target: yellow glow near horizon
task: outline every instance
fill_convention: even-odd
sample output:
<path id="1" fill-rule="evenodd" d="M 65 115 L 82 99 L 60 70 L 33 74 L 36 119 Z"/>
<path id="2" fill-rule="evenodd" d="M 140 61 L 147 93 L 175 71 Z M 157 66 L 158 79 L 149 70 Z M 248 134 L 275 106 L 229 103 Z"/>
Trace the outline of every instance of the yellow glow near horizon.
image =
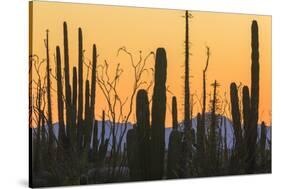
<path id="1" fill-rule="evenodd" d="M 157 47 L 162 47 L 166 49 L 168 63 L 167 78 L 167 84 L 169 91 L 167 95 L 166 127 L 171 127 L 171 103 L 173 95 L 177 97 L 178 105 L 179 121 L 183 120 L 184 74 L 184 63 L 185 19 L 183 10 L 172 10 L 141 8 L 66 3 L 40 2 L 34 1 L 33 6 L 33 54 L 37 55 L 42 59 L 46 58 L 44 42 L 47 28 L 50 32 L 49 37 L 51 64 L 55 71 L 54 60 L 55 46 L 60 45 L 63 64 L 63 22 L 66 21 L 68 25 L 68 31 L 71 81 L 72 79 L 72 66 L 77 65 L 78 59 L 78 28 L 81 27 L 83 32 L 83 49 L 85 49 L 85 61 L 91 60 L 93 43 L 97 44 L 98 56 L 98 65 L 102 64 L 106 59 L 113 69 L 119 62 L 124 72 L 120 80 L 118 90 L 122 99 L 125 100 L 133 86 L 132 78 L 133 74 L 129 57 L 123 53 L 117 56 L 117 50 L 124 45 L 134 56 L 136 62 L 138 58 L 140 49 L 143 56 L 152 51 L 156 52 Z M 202 71 L 205 65 L 206 57 L 206 46 L 210 47 L 211 54 L 207 77 L 207 94 L 211 93 L 211 83 L 217 80 L 220 85 L 218 91 L 220 96 L 224 96 L 224 92 L 229 98 L 229 86 L 231 82 L 241 83 L 250 86 L 251 70 L 251 20 L 257 20 L 259 28 L 260 60 L 260 121 L 265 121 L 267 125 L 271 123 L 271 16 L 265 16 L 189 11 L 194 16 L 190 20 L 190 81 L 191 93 L 195 94 L 193 114 L 195 116 L 197 112 L 201 110 L 199 100 L 202 94 Z M 107 109 L 106 101 L 97 85 L 96 98 L 96 118 L 100 119 L 103 109 Z M 56 96 L 53 92 L 53 99 L 54 121 L 57 120 L 57 111 Z M 154 60 L 151 56 L 147 62 L 148 68 L 154 67 Z M 150 81 L 152 76 L 148 73 L 142 78 L 146 81 Z M 135 107 L 130 121 L 135 122 Z M 54 88 L 56 88 L 55 82 L 53 81 Z M 152 90 L 148 93 L 151 97 Z M 125 110 L 129 109 L 127 104 Z"/>

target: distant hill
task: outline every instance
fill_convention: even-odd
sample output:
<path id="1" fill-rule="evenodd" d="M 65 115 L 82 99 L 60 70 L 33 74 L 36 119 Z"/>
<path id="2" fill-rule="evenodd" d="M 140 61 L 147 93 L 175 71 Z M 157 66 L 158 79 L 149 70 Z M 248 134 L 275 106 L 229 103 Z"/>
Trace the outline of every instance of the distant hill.
<path id="1" fill-rule="evenodd" d="M 234 136 L 234 132 L 231 120 L 224 116 L 220 116 L 219 115 L 218 120 L 220 126 L 217 128 L 217 132 L 221 132 L 223 139 L 226 135 L 227 137 L 227 148 L 232 150 L 234 142 L 235 138 Z M 116 137 L 118 142 L 124 132 L 124 135 L 122 139 L 121 148 L 123 151 L 124 143 L 126 142 L 126 138 L 127 132 L 128 130 L 133 128 L 133 125 L 131 123 L 127 123 L 127 128 L 124 126 L 116 126 Z M 110 136 L 109 150 L 111 147 L 112 142 L 111 127 L 111 122 L 109 121 L 105 121 L 105 138 L 109 138 Z M 169 138 L 172 128 L 166 128 L 165 131 L 165 145 L 166 149 L 168 148 Z M 205 123 L 206 130 L 205 128 L 206 134 L 207 134 L 209 126 L 208 126 L 210 122 L 210 113 L 206 113 L 206 125 Z M 192 127 L 194 130 L 196 134 L 197 131 L 197 119 L 193 117 L 192 122 Z M 266 142 L 267 148 L 269 145 L 268 140 L 270 139 L 271 135 L 271 127 L 267 127 L 267 144 Z M 58 135 L 59 127 L 58 123 L 55 123 L 53 129 L 54 132 L 56 137 L 58 138 Z M 102 122 L 98 120 L 98 135 L 99 139 L 100 139 L 102 127 Z M 258 127 L 258 139 L 259 141 L 261 128 L 259 124 Z M 183 127 L 183 123 L 179 123 L 179 130 L 182 131 Z M 46 130 L 48 131 L 48 126 L 46 126 Z"/>

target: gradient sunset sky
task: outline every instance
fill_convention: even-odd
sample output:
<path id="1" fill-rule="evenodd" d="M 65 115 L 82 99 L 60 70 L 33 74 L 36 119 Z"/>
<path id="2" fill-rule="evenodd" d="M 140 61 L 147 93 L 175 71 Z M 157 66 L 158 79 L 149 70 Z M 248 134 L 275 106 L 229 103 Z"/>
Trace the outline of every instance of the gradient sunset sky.
<path id="1" fill-rule="evenodd" d="M 85 61 L 91 60 L 93 43 L 97 44 L 98 58 L 98 65 L 107 60 L 113 70 L 119 62 L 124 71 L 119 84 L 118 90 L 122 99 L 126 98 L 130 93 L 133 86 L 133 74 L 129 57 L 124 53 L 117 54 L 117 50 L 123 46 L 134 55 L 134 60 L 138 60 L 140 49 L 144 56 L 160 47 L 166 48 L 168 64 L 166 85 L 171 93 L 167 93 L 166 127 L 171 127 L 171 103 L 173 95 L 177 97 L 178 103 L 179 121 L 183 121 L 184 74 L 185 10 L 171 10 L 144 8 L 122 7 L 85 4 L 45 2 L 34 1 L 33 5 L 32 54 L 36 54 L 42 59 L 46 58 L 44 41 L 47 28 L 50 32 L 49 37 L 51 64 L 54 72 L 55 68 L 54 56 L 55 48 L 59 44 L 63 57 L 63 22 L 66 21 L 68 25 L 68 33 L 70 57 L 71 77 L 72 79 L 72 66 L 78 64 L 78 28 L 81 27 L 83 32 L 83 47 L 85 51 Z M 251 20 L 257 20 L 259 28 L 260 60 L 260 121 L 265 121 L 267 125 L 271 123 L 271 94 L 272 89 L 271 80 L 271 16 L 266 16 L 190 11 L 192 17 L 189 22 L 190 48 L 190 85 L 191 93 L 195 95 L 193 113 L 194 117 L 201 109 L 199 101 L 202 95 L 202 71 L 205 67 L 206 57 L 206 46 L 210 47 L 211 54 L 207 77 L 207 94 L 212 92 L 211 83 L 217 80 L 220 85 L 218 92 L 219 96 L 229 98 L 229 87 L 231 82 L 250 86 L 251 70 Z M 97 84 L 96 99 L 96 118 L 100 119 L 103 109 L 107 109 L 106 102 Z M 57 120 L 57 106 L 55 93 L 53 93 L 53 101 L 54 119 Z M 153 68 L 155 62 L 154 58 L 150 57 L 147 61 L 147 68 Z M 151 81 L 152 73 L 146 73 L 143 78 L 147 82 Z M 130 121 L 135 122 L 135 109 Z M 53 80 L 54 89 L 57 85 Z M 152 90 L 148 93 L 151 97 Z"/>

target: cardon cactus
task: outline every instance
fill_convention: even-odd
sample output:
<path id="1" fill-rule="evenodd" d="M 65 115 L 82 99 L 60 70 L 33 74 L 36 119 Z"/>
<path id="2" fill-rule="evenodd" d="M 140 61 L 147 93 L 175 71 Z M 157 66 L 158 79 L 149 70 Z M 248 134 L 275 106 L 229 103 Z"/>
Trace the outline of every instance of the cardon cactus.
<path id="1" fill-rule="evenodd" d="M 90 106 L 90 112 L 89 124 L 91 128 L 95 119 L 95 103 L 96 87 L 96 69 L 97 57 L 97 53 L 96 46 L 94 43 L 93 47 L 92 58 L 92 72 L 91 85 L 91 89 Z"/>
<path id="2" fill-rule="evenodd" d="M 152 100 L 152 116 L 151 139 L 151 150 L 153 153 L 151 156 L 151 179 L 161 179 L 163 175 L 164 169 L 164 164 L 165 142 L 165 126 L 166 104 L 166 89 L 167 67 L 167 63 L 166 52 L 164 48 L 158 48 L 156 54 L 155 72 L 154 79 L 154 86 Z"/>
<path id="3" fill-rule="evenodd" d="M 167 178 L 178 178 L 180 173 L 181 147 L 181 133 L 177 130 L 178 126 L 177 111 L 177 103 L 175 95 L 172 99 L 172 117 L 173 129 L 171 133 L 169 138 L 168 153 L 167 172 Z"/>
<path id="4" fill-rule="evenodd" d="M 144 179 L 149 179 L 150 177 L 150 156 L 151 158 L 150 149 L 150 121 L 149 102 L 147 92 L 144 90 L 139 90 L 137 94 L 136 101 L 136 113 L 137 123 L 136 127 L 137 131 L 137 136 L 139 152 L 140 160 L 140 164 L 141 178 Z"/>
<path id="5" fill-rule="evenodd" d="M 241 116 L 239 107 L 239 103 L 238 92 L 237 87 L 235 83 L 231 83 L 230 88 L 231 107 L 232 118 L 233 122 L 233 126 L 235 137 L 235 148 L 237 151 L 235 152 L 239 153 L 236 155 L 241 155 L 241 150 L 240 152 L 242 145 L 242 137 L 241 120 Z"/>
<path id="6" fill-rule="evenodd" d="M 127 136 L 127 142 L 128 146 L 127 151 L 128 160 L 129 160 L 130 175 L 133 180 L 145 180 L 150 179 L 150 160 L 151 156 L 150 149 L 150 134 L 149 105 L 148 96 L 146 91 L 141 89 L 137 92 L 136 101 L 136 115 L 137 121 L 136 126 L 132 129 L 128 131 Z"/>
<path id="7" fill-rule="evenodd" d="M 83 129 L 83 47 L 82 34 L 82 30 L 80 27 L 78 30 L 78 109 L 77 132 L 77 143 L 78 151 L 80 151 L 82 147 Z"/>
<path id="8" fill-rule="evenodd" d="M 90 145 L 91 134 L 92 126 L 91 124 L 90 126 L 90 117 L 91 119 L 90 111 L 90 87 L 89 80 L 86 80 L 85 93 L 85 117 L 83 125 L 83 146 L 87 148 L 85 149 L 89 149 Z"/>
<path id="9" fill-rule="evenodd" d="M 128 130 L 126 138 L 127 144 L 127 152 L 128 164 L 130 171 L 130 176 L 131 180 L 141 180 L 141 176 L 140 159 L 140 155 L 138 146 L 137 133 L 137 129 L 135 125 L 133 129 Z"/>
<path id="10" fill-rule="evenodd" d="M 248 130 L 250 122 L 250 103 L 249 88 L 246 86 L 244 86 L 242 90 L 243 95 L 242 99 L 243 107 L 243 124 L 244 122 L 243 126 L 245 131 L 245 135 L 246 141 L 249 136 Z"/>
<path id="11" fill-rule="evenodd" d="M 77 116 L 77 69 L 74 65 L 73 70 L 72 87 L 72 103 L 71 101 L 72 107 L 72 122 L 73 126 L 71 127 L 70 138 L 70 143 L 72 146 L 73 147 L 76 142 L 76 138 L 77 118 L 76 120 Z"/>
<path id="12" fill-rule="evenodd" d="M 57 78 L 57 99 L 58 113 L 59 131 L 59 145 L 62 145 L 63 148 L 65 148 L 65 143 L 66 137 L 65 132 L 64 115 L 64 110 L 63 95 L 62 82 L 61 65 L 61 60 L 60 49 L 58 45 L 56 48 L 56 54 L 57 72 L 56 76 Z"/>
<path id="13" fill-rule="evenodd" d="M 259 43 L 258 26 L 257 21 L 254 20 L 252 23 L 251 32 L 251 42 L 252 52 L 251 57 L 252 61 L 251 68 L 251 106 L 250 121 L 249 128 L 248 132 L 251 133 L 248 138 L 247 141 L 247 168 L 246 172 L 249 173 L 253 173 L 255 172 L 256 160 L 256 152 L 257 130 L 258 119 L 259 109 Z"/>
<path id="14" fill-rule="evenodd" d="M 92 135 L 93 145 L 92 147 L 93 151 L 93 161 L 96 162 L 97 162 L 99 158 L 98 153 L 99 142 L 98 137 L 98 121 L 95 121 L 93 129 L 93 137 Z"/>
<path id="15" fill-rule="evenodd" d="M 238 90 L 236 85 L 233 81 L 230 86 L 231 109 L 231 110 L 233 125 L 233 127 L 235 139 L 234 148 L 234 152 L 231 157 L 230 162 L 230 171 L 234 173 L 239 173 L 243 172 L 244 167 L 244 159 L 245 155 L 244 149 L 245 149 L 243 140 L 242 136 L 241 119 L 241 115 L 239 105 Z"/>
<path id="16" fill-rule="evenodd" d="M 64 53 L 64 68 L 65 90 L 65 96 L 66 114 L 66 131 L 68 139 L 70 139 L 72 128 L 71 130 L 72 125 L 72 121 L 71 116 L 72 118 L 71 103 L 71 92 L 69 70 L 69 56 L 68 41 L 68 37 L 67 24 L 65 21 L 63 24 L 63 29 Z"/>
<path id="17" fill-rule="evenodd" d="M 174 130 L 177 130 L 178 128 L 178 120 L 177 115 L 178 117 L 177 108 L 177 100 L 175 96 L 173 96 L 172 99 L 172 126 Z"/>

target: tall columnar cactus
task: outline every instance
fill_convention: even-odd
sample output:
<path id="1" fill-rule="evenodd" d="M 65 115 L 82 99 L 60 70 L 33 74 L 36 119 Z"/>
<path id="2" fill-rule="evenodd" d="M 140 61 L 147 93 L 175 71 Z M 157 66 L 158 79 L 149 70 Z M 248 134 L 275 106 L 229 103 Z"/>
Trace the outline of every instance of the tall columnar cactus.
<path id="1" fill-rule="evenodd" d="M 139 148 L 139 153 L 140 159 L 139 165 L 140 163 L 140 175 L 142 179 L 149 179 L 150 177 L 150 160 L 151 156 L 150 149 L 150 121 L 149 102 L 147 92 L 144 90 L 140 90 L 137 92 L 136 101 L 136 105 L 137 131 L 137 136 L 138 144 L 137 148 Z"/>
<path id="2" fill-rule="evenodd" d="M 180 169 L 181 151 L 181 133 L 177 130 L 178 128 L 177 108 L 177 101 L 175 96 L 173 96 L 172 101 L 172 119 L 173 129 L 171 133 L 169 138 L 168 153 L 167 172 L 167 177 L 170 178 L 178 178 L 180 173 Z"/>
<path id="3" fill-rule="evenodd" d="M 51 70 L 50 66 L 49 51 L 49 38 L 48 36 L 49 32 L 47 29 L 46 34 L 46 64 L 47 82 L 47 100 L 48 118 L 48 148 L 49 154 L 52 154 L 52 150 L 54 146 L 54 138 L 52 116 L 52 111 L 51 88 L 50 70 Z"/>
<path id="4" fill-rule="evenodd" d="M 98 138 L 98 122 L 97 119 L 94 123 L 93 132 L 93 138 L 92 136 L 93 144 L 92 148 L 93 150 L 93 159 L 95 163 L 97 162 L 99 158 L 98 153 L 98 146 L 99 148 L 98 143 L 99 143 Z"/>
<path id="5" fill-rule="evenodd" d="M 242 90 L 243 96 L 242 95 L 243 111 L 243 123 L 244 123 L 243 125 L 245 133 L 245 137 L 247 141 L 247 137 L 248 138 L 250 133 L 248 131 L 249 126 L 250 122 L 250 103 L 249 88 L 246 86 L 244 86 Z"/>
<path id="6" fill-rule="evenodd" d="M 72 118 L 71 112 L 72 114 L 71 107 L 71 92 L 69 70 L 69 56 L 68 41 L 68 37 L 67 24 L 65 21 L 63 24 L 63 32 L 64 50 L 64 70 L 65 88 L 65 96 L 66 114 L 66 129 L 68 138 L 70 139 L 72 123 L 72 121 L 71 116 Z"/>
<path id="7" fill-rule="evenodd" d="M 251 107 L 250 120 L 249 131 L 247 132 L 251 133 L 248 139 L 247 140 L 247 150 L 248 154 L 247 161 L 247 173 L 254 173 L 255 169 L 256 161 L 256 152 L 257 130 L 258 119 L 259 107 L 259 40 L 258 29 L 258 25 L 256 20 L 255 19 L 252 23 L 251 32 L 251 42 L 252 52 L 251 57 L 252 61 L 251 70 Z"/>
<path id="8" fill-rule="evenodd" d="M 72 121 L 73 127 L 71 127 L 70 138 L 70 143 L 71 143 L 73 147 L 74 145 L 77 141 L 75 141 L 76 137 L 76 131 L 77 125 L 76 127 L 77 121 L 77 90 L 77 69 L 74 65 L 73 69 L 73 73 L 72 86 Z"/>
<path id="9" fill-rule="evenodd" d="M 78 150 L 81 150 L 82 144 L 83 125 L 83 47 L 82 34 L 82 30 L 80 27 L 78 30 L 78 110 L 77 134 L 77 140 Z"/>
<path id="10" fill-rule="evenodd" d="M 93 47 L 92 58 L 92 70 L 91 87 L 91 93 L 90 104 L 91 102 L 90 111 L 90 123 L 89 123 L 91 127 L 92 127 L 94 119 L 95 119 L 95 103 L 96 87 L 96 69 L 97 57 L 97 53 L 96 46 L 94 43 Z"/>
<path id="11" fill-rule="evenodd" d="M 177 130 L 178 128 L 178 119 L 177 114 L 178 116 L 177 107 L 177 100 L 175 96 L 173 96 L 172 99 L 172 126 L 174 130 Z"/>
<path id="12" fill-rule="evenodd" d="M 237 155 L 241 155 L 242 139 L 241 119 L 239 104 L 238 92 L 236 84 L 233 81 L 230 86 L 230 90 L 231 106 L 231 110 L 233 123 L 233 127 L 235 136 L 235 147 Z"/>
<path id="13" fill-rule="evenodd" d="M 87 151 L 90 146 L 91 132 L 92 126 L 90 124 L 90 119 L 91 117 L 90 112 L 91 114 L 90 107 L 90 87 L 89 80 L 86 80 L 85 91 L 85 111 L 84 109 L 85 114 L 85 118 L 83 124 L 83 137 L 84 139 L 83 146 L 87 148 L 86 149 Z"/>
<path id="14" fill-rule="evenodd" d="M 58 113 L 59 131 L 59 144 L 63 146 L 64 148 L 66 136 L 65 133 L 64 114 L 64 110 L 63 95 L 62 81 L 61 66 L 61 60 L 60 49 L 58 45 L 56 48 L 56 55 L 57 73 L 56 75 L 57 79 L 57 99 Z"/>
<path id="15" fill-rule="evenodd" d="M 132 129 L 128 130 L 126 137 L 127 145 L 127 154 L 129 170 L 131 180 L 141 180 L 142 178 L 141 174 L 140 159 L 141 158 L 140 155 L 138 145 L 137 133 L 137 129 L 135 125 Z"/>
<path id="16" fill-rule="evenodd" d="M 153 155 L 151 155 L 151 179 L 161 179 L 163 175 L 164 167 L 165 140 L 165 125 L 166 103 L 166 86 L 167 68 L 167 64 L 166 53 L 164 48 L 158 48 L 156 54 L 155 72 L 154 85 L 152 100 L 152 117 L 151 140 L 151 150 L 153 151 Z"/>

